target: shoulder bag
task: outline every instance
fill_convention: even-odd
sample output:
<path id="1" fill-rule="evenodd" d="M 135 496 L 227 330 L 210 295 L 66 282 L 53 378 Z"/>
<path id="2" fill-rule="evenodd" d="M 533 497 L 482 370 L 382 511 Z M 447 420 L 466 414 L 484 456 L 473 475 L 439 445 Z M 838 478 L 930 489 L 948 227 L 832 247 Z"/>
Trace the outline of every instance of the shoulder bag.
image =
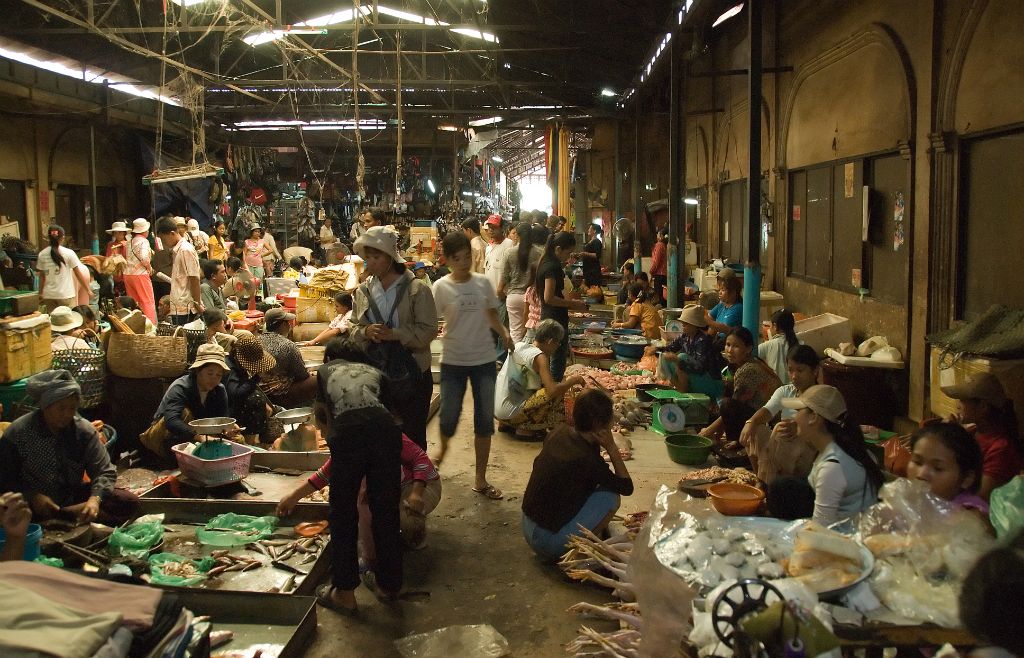
<path id="1" fill-rule="evenodd" d="M 388 341 L 374 342 L 370 341 L 367 346 L 366 351 L 370 361 L 376 367 L 388 378 L 395 399 L 402 399 L 415 394 L 418 380 L 422 376 L 421 369 L 411 352 L 397 341 Z M 396 293 L 395 301 L 386 320 L 374 300 L 366 283 L 361 286 L 362 292 L 366 296 L 370 311 L 377 319 L 376 321 L 392 328 L 395 314 L 400 303 L 409 288 L 409 281 L 405 280 L 397 284 L 399 287 Z"/>

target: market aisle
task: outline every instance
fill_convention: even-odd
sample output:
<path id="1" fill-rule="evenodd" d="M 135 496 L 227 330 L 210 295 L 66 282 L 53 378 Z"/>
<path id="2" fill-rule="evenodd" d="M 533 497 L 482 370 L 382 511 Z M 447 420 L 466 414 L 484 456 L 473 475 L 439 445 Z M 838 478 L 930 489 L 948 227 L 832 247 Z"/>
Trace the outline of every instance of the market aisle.
<path id="1" fill-rule="evenodd" d="M 523 540 L 520 528 L 520 501 L 540 444 L 516 441 L 506 434 L 495 434 L 488 479 L 505 493 L 504 501 L 490 501 L 471 491 L 473 462 L 471 430 L 471 398 L 468 391 L 458 435 L 452 442 L 442 471 L 444 491 L 442 502 L 429 519 L 429 545 L 420 552 L 406 552 L 406 588 L 431 592 L 426 602 L 403 602 L 396 611 L 379 604 L 363 586 L 357 590 L 362 619 L 351 620 L 319 607 L 319 630 L 307 654 L 313 657 L 398 657 L 391 641 L 412 633 L 419 633 L 451 625 L 489 623 L 507 638 L 515 656 L 564 657 L 563 645 L 575 638 L 578 621 L 565 610 L 581 600 L 598 604 L 612 600 L 605 589 L 569 581 L 555 568 L 539 563 Z M 628 463 L 637 491 L 624 502 L 621 513 L 648 510 L 659 485 L 677 481 L 683 468 L 668 460 L 661 437 L 641 431 L 634 439 L 634 459 Z M 434 417 L 428 429 L 431 455 L 436 451 L 438 419 Z M 601 631 L 614 630 L 612 623 L 588 620 L 587 624 Z"/>

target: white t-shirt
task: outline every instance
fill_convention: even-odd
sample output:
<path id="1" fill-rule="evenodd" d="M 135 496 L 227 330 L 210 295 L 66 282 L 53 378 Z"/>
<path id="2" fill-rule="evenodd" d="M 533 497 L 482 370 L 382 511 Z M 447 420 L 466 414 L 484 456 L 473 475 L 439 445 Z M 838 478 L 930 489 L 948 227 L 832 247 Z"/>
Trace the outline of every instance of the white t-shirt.
<path id="1" fill-rule="evenodd" d="M 470 279 L 462 283 L 454 282 L 449 274 L 434 283 L 433 294 L 438 316 L 445 318 L 445 331 L 442 341 L 441 363 L 449 365 L 472 366 L 494 362 L 496 358 L 496 346 L 491 333 L 487 317 L 487 310 L 497 308 L 499 304 L 494 288 L 482 274 L 470 273 Z"/>
<path id="2" fill-rule="evenodd" d="M 784 384 L 776 389 L 763 408 L 770 412 L 772 419 L 781 413 L 781 418 L 788 421 L 796 416 L 797 410 L 785 408 L 781 405 L 784 398 L 798 397 L 799 393 L 794 384 Z"/>
<path id="3" fill-rule="evenodd" d="M 777 374 L 781 382 L 785 383 L 789 382 L 787 355 L 789 348 L 786 338 L 783 334 L 777 334 L 767 341 L 760 343 L 757 348 L 758 356 L 770 366 Z"/>
<path id="4" fill-rule="evenodd" d="M 868 481 L 864 467 L 832 441 L 815 459 L 807 480 L 815 491 L 815 502 L 813 520 L 825 526 L 849 517 L 863 510 L 877 502 L 877 493 Z"/>
<path id="5" fill-rule="evenodd" d="M 509 420 L 532 394 L 543 386 L 540 376 L 534 368 L 534 360 L 543 352 L 532 343 L 522 342 L 516 345 L 512 354 L 506 361 L 496 381 L 495 392 L 495 417 L 501 420 Z"/>
<path id="6" fill-rule="evenodd" d="M 51 255 L 51 247 L 47 247 L 41 250 L 37 258 L 36 269 L 46 275 L 45 285 L 40 298 L 61 300 L 71 298 L 77 298 L 77 291 L 74 273 L 74 269 L 80 266 L 80 260 L 73 250 L 60 246 L 59 253 L 62 257 L 65 264 L 58 268 Z"/>
<path id="7" fill-rule="evenodd" d="M 488 243 L 485 252 L 484 274 L 491 283 L 494 290 L 496 291 L 503 277 L 504 270 L 505 256 L 508 250 L 514 247 L 512 240 L 506 237 L 500 244 Z"/>

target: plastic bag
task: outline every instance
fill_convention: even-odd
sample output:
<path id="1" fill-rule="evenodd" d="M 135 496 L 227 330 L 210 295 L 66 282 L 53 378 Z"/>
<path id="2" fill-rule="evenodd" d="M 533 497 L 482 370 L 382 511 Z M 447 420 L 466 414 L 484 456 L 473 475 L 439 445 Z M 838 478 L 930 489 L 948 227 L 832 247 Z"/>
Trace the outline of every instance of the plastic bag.
<path id="1" fill-rule="evenodd" d="M 407 636 L 393 642 L 403 658 L 447 658 L 451 656 L 471 656 L 485 658 L 499 658 L 511 653 L 507 639 L 489 624 L 461 625 L 444 627 L 436 630 Z"/>
<path id="2" fill-rule="evenodd" d="M 883 486 L 880 492 L 881 502 L 873 506 L 859 517 L 857 524 L 862 541 L 876 557 L 876 566 L 869 583 L 873 592 L 887 608 L 912 623 L 928 622 L 951 628 L 959 627 L 958 598 L 964 579 L 977 560 L 995 544 L 986 524 L 975 512 L 960 508 L 931 494 L 926 483 L 901 478 Z"/>
<path id="3" fill-rule="evenodd" d="M 65 566 L 63 560 L 59 558 L 54 558 L 43 555 L 41 555 L 35 558 L 34 562 L 45 565 L 59 568 L 63 568 Z"/>
<path id="4" fill-rule="evenodd" d="M 201 560 L 192 560 L 186 557 L 171 553 L 159 553 L 149 558 L 150 570 L 150 582 L 156 585 L 179 586 L 192 586 L 205 580 L 206 574 L 215 564 L 215 560 L 211 557 L 206 557 Z M 165 573 L 166 565 L 170 563 L 177 564 L 190 563 L 195 567 L 196 575 L 187 576 Z"/>
<path id="5" fill-rule="evenodd" d="M 887 470 L 900 477 L 906 477 L 911 454 L 909 447 L 909 437 L 903 436 L 894 436 L 881 443 L 884 451 L 884 465 Z"/>
<path id="6" fill-rule="evenodd" d="M 277 517 L 271 516 L 256 517 L 249 515 L 241 515 L 229 512 L 217 516 L 211 519 L 204 528 L 197 529 L 196 534 L 200 542 L 205 545 L 228 547 L 240 546 L 260 540 L 273 533 L 277 526 L 278 521 Z"/>
<path id="7" fill-rule="evenodd" d="M 164 531 L 163 525 L 157 521 L 152 522 L 135 523 L 124 528 L 116 528 L 108 540 L 108 553 L 113 557 L 125 556 L 141 559 L 145 558 L 151 549 L 161 541 Z"/>
<path id="8" fill-rule="evenodd" d="M 990 521 L 995 529 L 997 536 L 1001 539 L 1007 539 L 1016 535 L 1019 530 L 1024 529 L 1024 477 L 1017 476 L 1004 485 L 994 490 L 990 497 Z"/>

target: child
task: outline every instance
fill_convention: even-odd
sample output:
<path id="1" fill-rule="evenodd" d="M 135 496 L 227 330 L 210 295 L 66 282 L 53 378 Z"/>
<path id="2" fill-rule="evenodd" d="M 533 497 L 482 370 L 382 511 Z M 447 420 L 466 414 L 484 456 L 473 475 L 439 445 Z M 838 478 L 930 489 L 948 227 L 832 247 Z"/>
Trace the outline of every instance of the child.
<path id="1" fill-rule="evenodd" d="M 251 230 L 249 239 L 246 239 L 244 243 L 244 261 L 247 268 L 254 277 L 262 281 L 265 277 L 264 263 L 264 259 L 272 253 L 264 241 L 262 229 L 258 226 L 254 226 Z"/>
<path id="2" fill-rule="evenodd" d="M 628 318 L 625 322 L 612 322 L 612 328 L 624 328 L 628 329 L 641 328 L 646 339 L 660 339 L 660 315 L 650 300 L 650 294 L 641 283 L 633 283 L 630 288 Z"/>
<path id="3" fill-rule="evenodd" d="M 327 328 L 313 339 L 301 344 L 304 346 L 314 346 L 325 343 L 332 338 L 340 336 L 343 337 L 348 336 L 351 325 L 351 320 L 353 309 L 353 300 L 351 294 L 342 292 L 335 295 L 334 300 L 336 315 Z"/>
<path id="4" fill-rule="evenodd" d="M 628 304 L 629 290 L 634 280 L 634 271 L 630 268 L 624 268 L 622 274 L 621 285 L 617 297 L 617 304 L 623 305 Z"/>
<path id="5" fill-rule="evenodd" d="M 446 330 L 442 339 L 440 431 L 441 449 L 435 461 L 440 466 L 446 453 L 449 441 L 456 431 L 465 393 L 467 379 L 471 381 L 473 391 L 476 470 L 474 491 L 494 500 L 503 498 L 502 492 L 487 482 L 486 471 L 494 425 L 494 403 L 496 376 L 494 343 L 488 328 L 497 333 L 505 347 L 512 347 L 509 331 L 499 321 L 497 310 L 499 303 L 494 288 L 484 275 L 472 272 L 472 251 L 469 238 L 461 232 L 450 232 L 443 238 L 442 249 L 452 273 L 434 283 L 433 292 L 438 316 L 446 319 Z"/>
<path id="6" fill-rule="evenodd" d="M 918 430 L 911 436 L 910 445 L 912 453 L 907 472 L 909 478 L 928 483 L 932 494 L 961 507 L 977 511 L 987 518 L 989 511 L 989 505 L 976 493 L 980 484 L 983 465 L 982 453 L 979 445 L 962 426 L 952 423 L 932 423 Z"/>
<path id="7" fill-rule="evenodd" d="M 581 533 L 580 526 L 597 535 L 603 532 L 619 507 L 620 495 L 631 496 L 634 485 L 610 431 L 613 420 L 613 402 L 607 393 L 597 389 L 589 389 L 577 398 L 573 411 L 574 427 L 561 425 L 549 434 L 534 462 L 522 505 L 522 529 L 526 541 L 537 554 L 554 562 L 565 552 L 570 535 Z M 607 451 L 614 473 L 606 465 L 600 454 L 602 447 Z"/>
<path id="8" fill-rule="evenodd" d="M 529 285 L 524 295 L 524 301 L 527 307 L 527 318 L 525 322 L 526 333 L 523 342 L 528 343 L 532 343 L 536 335 L 536 330 L 537 326 L 541 320 L 542 305 L 537 293 L 535 285 Z M 535 278 L 531 275 L 531 281 Z"/>

